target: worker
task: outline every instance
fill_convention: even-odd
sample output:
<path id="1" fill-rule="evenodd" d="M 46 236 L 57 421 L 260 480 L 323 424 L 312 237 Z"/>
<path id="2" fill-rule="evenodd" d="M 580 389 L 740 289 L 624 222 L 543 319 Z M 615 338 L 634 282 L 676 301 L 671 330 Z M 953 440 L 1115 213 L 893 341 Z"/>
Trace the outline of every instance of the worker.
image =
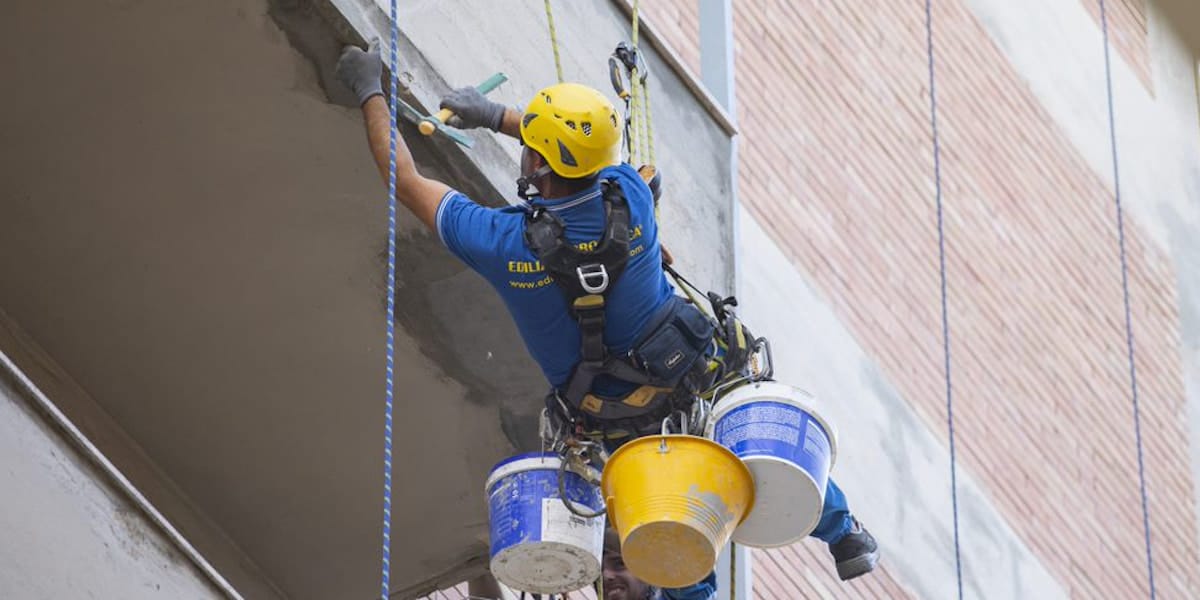
<path id="1" fill-rule="evenodd" d="M 456 113 L 450 124 L 463 128 L 485 128 L 519 139 L 523 146 L 517 192 L 523 204 L 498 209 L 485 207 L 444 183 L 421 176 L 403 139 L 395 147 L 396 199 L 441 239 L 449 251 L 486 279 L 502 297 L 528 349 L 551 385 L 546 408 L 560 422 L 579 429 L 601 431 L 609 438 L 630 439 L 658 432 L 665 417 L 690 409 L 696 394 L 712 384 L 716 325 L 699 308 L 675 294 L 664 273 L 652 192 L 631 165 L 620 163 L 621 117 L 602 93 L 580 84 L 564 83 L 539 90 L 522 113 L 492 101 L 470 87 L 455 90 L 441 104 Z M 365 121 L 369 148 L 385 182 L 389 179 L 390 114 L 381 86 L 383 67 L 377 41 L 366 51 L 350 45 L 343 50 L 336 74 L 357 96 Z M 841 491 L 830 480 L 823 517 L 814 534 L 828 543 L 844 580 L 872 571 L 878 556 L 874 538 L 851 516 Z M 745 356 L 727 362 L 730 368 L 742 368 Z"/>

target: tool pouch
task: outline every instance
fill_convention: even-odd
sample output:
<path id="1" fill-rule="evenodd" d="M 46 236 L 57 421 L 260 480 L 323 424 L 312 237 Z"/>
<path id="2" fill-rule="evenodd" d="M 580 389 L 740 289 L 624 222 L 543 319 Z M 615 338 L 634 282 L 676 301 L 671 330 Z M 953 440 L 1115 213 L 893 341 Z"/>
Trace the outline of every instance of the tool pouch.
<path id="1" fill-rule="evenodd" d="M 636 365 L 647 373 L 657 386 L 671 388 L 679 386 L 692 387 L 700 382 L 685 381 L 687 375 L 697 369 L 706 369 L 708 361 L 713 352 L 713 337 L 715 333 L 715 324 L 695 306 L 676 296 L 670 300 L 666 317 L 661 320 L 659 325 L 634 348 L 631 354 Z"/>

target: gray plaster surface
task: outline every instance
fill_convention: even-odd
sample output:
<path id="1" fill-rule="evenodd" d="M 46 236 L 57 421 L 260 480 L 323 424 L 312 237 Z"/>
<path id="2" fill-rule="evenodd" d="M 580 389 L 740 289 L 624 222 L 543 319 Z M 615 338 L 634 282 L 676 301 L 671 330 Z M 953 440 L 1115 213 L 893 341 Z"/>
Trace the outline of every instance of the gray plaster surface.
<path id="1" fill-rule="evenodd" d="M 11 76 L 22 85 L 4 99 L 4 219 L 0 219 L 0 295 L 8 312 L 80 382 L 179 487 L 293 598 L 369 597 L 377 587 L 382 491 L 384 193 L 365 147 L 358 112 L 329 103 L 310 68 L 258 4 L 227 2 L 73 3 L 71 11 L 37 2 L 7 3 L 2 21 L 4 55 L 18 57 Z M 401 230 L 393 557 L 397 589 L 444 577 L 456 583 L 463 568 L 478 568 L 486 534 L 481 487 L 487 468 L 514 447 L 501 428 L 503 401 L 537 403 L 542 384 L 509 327 L 480 329 L 473 345 L 450 346 L 463 327 L 481 326 L 501 310 L 480 280 L 450 261 L 433 238 L 404 217 Z M 482 383 L 465 362 L 489 351 L 508 360 Z M 431 146 L 419 146 L 423 162 L 435 167 Z"/>
<path id="2" fill-rule="evenodd" d="M 366 149 L 360 115 L 330 75 L 344 32 L 322 20 L 322 10 L 349 7 L 293 0 L 45 3 L 17 0 L 0 8 L 0 52 L 13 58 L 0 108 L 0 305 L 46 352 L 122 434 L 110 436 L 106 454 L 144 456 L 148 465 L 139 484 L 176 490 L 214 534 L 183 528 L 185 536 L 230 542 L 197 545 L 217 564 L 237 564 L 266 581 L 229 576 L 236 587 L 296 598 L 369 598 L 377 593 L 381 528 L 386 194 Z M 392 587 L 400 598 L 464 580 L 484 568 L 487 534 L 482 482 L 494 461 L 532 447 L 544 384 L 491 288 L 448 255 L 435 238 L 402 213 L 397 247 L 396 429 L 392 541 Z M 718 240 L 728 239 L 724 151 L 697 151 L 727 141 L 665 69 L 654 78 L 660 161 L 668 172 L 667 237 L 685 267 L 704 285 L 725 288 L 732 272 Z M 403 53 L 415 103 L 430 105 L 448 81 L 469 83 L 497 66 L 465 67 L 488 54 L 479 48 L 452 60 L 442 51 L 450 32 L 473 26 L 477 45 L 511 39 L 519 11 L 471 21 L 419 14 L 423 28 Z M 492 206 L 507 203 L 516 149 L 482 135 L 469 163 L 452 143 L 421 138 L 406 127 L 420 168 Z M 604 31 L 608 41 L 568 46 L 567 60 L 584 51 L 597 67 L 589 81 L 603 84 L 603 58 L 621 36 L 615 7 L 601 0 L 578 8 L 604 17 L 601 28 L 562 11 L 560 36 Z M 515 99 L 547 81 L 550 74 L 512 54 L 501 57 Z M 350 24 L 378 24 L 381 13 L 364 5 L 342 15 Z M 405 10 L 435 10 L 434 4 L 408 3 Z"/>
<path id="3" fill-rule="evenodd" d="M 0 491 L 0 599 L 43 600 L 66 598 L 118 598 L 132 600 L 203 600 L 224 598 L 124 495 L 112 487 L 98 471 L 65 442 L 59 431 L 46 423 L 8 373 L 0 371 Z"/>

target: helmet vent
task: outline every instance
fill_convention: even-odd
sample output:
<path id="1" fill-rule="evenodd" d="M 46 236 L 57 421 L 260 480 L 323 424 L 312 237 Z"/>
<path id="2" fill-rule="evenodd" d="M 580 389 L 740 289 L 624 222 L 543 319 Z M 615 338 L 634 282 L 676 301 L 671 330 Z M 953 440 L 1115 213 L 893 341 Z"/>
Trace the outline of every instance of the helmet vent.
<path id="1" fill-rule="evenodd" d="M 565 145 L 559 139 L 558 144 L 562 163 L 567 166 L 574 167 L 578 167 L 577 161 Z"/>
<path id="2" fill-rule="evenodd" d="M 576 130 L 576 123 L 572 120 L 565 120 L 565 125 L 572 130 Z"/>
<path id="3" fill-rule="evenodd" d="M 615 115 L 610 113 L 610 119 L 613 127 L 616 128 L 618 127 L 617 119 Z"/>
<path id="4" fill-rule="evenodd" d="M 592 132 L 592 126 L 591 122 L 586 121 L 581 123 L 581 127 L 582 131 L 585 136 L 590 136 Z"/>

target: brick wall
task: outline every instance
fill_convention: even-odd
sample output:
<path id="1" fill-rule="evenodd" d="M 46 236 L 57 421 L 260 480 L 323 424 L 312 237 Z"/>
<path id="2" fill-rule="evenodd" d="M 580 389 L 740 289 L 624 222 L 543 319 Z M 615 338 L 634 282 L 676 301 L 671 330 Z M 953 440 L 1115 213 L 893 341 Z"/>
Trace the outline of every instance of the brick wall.
<path id="1" fill-rule="evenodd" d="M 956 422 L 960 466 L 976 478 L 1018 535 L 1071 594 L 1080 597 L 1145 597 L 1147 588 L 1113 193 L 1086 165 L 961 0 L 934 3 Z M 895 386 L 942 438 L 946 435 L 936 225 L 923 1 L 872 0 L 857 2 L 740 0 L 735 3 L 742 201 L 820 291 Z M 1174 264 L 1127 218 L 1130 283 L 1156 576 L 1162 598 L 1200 597 L 1200 575 L 1178 343 Z M 889 570 L 848 585 L 835 582 L 824 546 L 807 540 L 790 548 L 756 553 L 756 596 L 793 599 L 797 593 L 843 597 L 903 597 L 907 592 Z M 642 9 L 698 72 L 697 32 L 695 1 L 672 0 Z M 1115 1 L 1112 25 L 1123 53 L 1146 46 L 1140 0 Z M 989 568 L 964 555 L 964 572 Z"/>

